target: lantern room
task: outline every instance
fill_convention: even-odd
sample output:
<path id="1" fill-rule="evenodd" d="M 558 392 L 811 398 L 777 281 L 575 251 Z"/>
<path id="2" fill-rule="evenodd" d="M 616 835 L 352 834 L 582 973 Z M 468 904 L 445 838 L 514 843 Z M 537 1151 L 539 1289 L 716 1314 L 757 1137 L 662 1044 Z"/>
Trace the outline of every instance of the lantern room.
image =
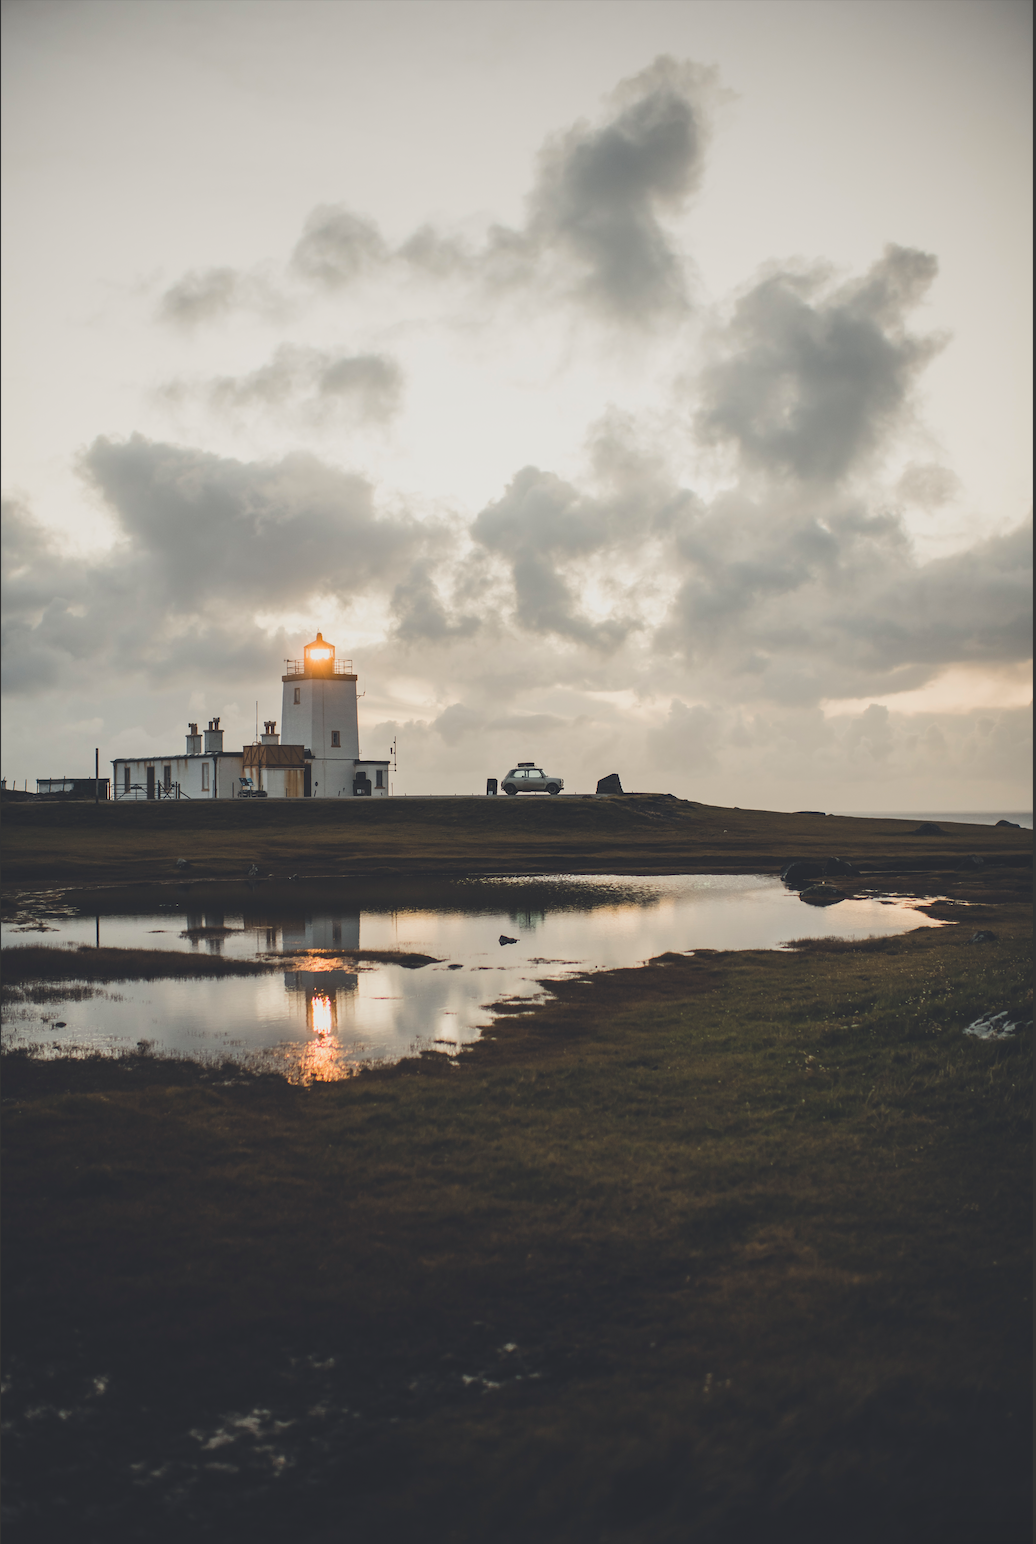
<path id="1" fill-rule="evenodd" d="M 307 676 L 333 676 L 335 672 L 335 646 L 323 640 L 322 633 L 318 630 L 315 640 L 304 647 L 304 671 Z"/>

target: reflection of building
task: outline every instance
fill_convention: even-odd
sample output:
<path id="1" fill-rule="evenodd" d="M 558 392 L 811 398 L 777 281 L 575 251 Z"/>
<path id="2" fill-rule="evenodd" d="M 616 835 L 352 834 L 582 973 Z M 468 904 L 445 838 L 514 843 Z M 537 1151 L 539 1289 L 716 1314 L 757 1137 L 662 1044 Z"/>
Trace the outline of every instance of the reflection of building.
<path id="1" fill-rule="evenodd" d="M 114 759 L 113 797 L 117 800 L 141 800 L 260 797 L 274 798 L 389 796 L 388 761 L 360 760 L 356 684 L 351 661 L 336 659 L 335 645 L 326 642 L 318 631 L 315 641 L 305 646 L 302 660 L 285 661 L 282 719 L 283 737 L 277 734 L 276 721 L 268 719 L 260 741 L 239 751 L 224 750 L 219 718 L 211 719 L 203 737 L 191 722 L 184 754 Z"/>
<path id="2" fill-rule="evenodd" d="M 360 913 L 356 912 L 333 917 L 326 915 L 302 917 L 281 921 L 282 945 L 283 949 L 332 949 L 355 950 L 359 948 L 360 932 Z"/>

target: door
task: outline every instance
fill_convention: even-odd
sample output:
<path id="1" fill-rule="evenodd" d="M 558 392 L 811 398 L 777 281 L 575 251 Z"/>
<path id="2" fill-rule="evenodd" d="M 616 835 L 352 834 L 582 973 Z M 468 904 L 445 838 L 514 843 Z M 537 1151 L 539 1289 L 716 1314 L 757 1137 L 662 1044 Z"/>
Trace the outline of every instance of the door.
<path id="1" fill-rule="evenodd" d="M 306 763 L 304 770 L 304 782 L 303 797 L 312 797 L 312 767 L 311 763 Z"/>
<path id="2" fill-rule="evenodd" d="M 146 796 L 148 800 L 155 800 L 155 768 L 149 765 L 146 769 Z"/>

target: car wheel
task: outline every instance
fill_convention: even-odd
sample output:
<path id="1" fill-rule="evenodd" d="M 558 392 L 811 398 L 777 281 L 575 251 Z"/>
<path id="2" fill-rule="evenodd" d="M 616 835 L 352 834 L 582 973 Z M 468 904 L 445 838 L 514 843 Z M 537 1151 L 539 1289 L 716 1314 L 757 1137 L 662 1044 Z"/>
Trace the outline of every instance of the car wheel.
<path id="1" fill-rule="evenodd" d="M 518 790 L 516 786 L 508 784 L 504 788 L 505 794 L 509 796 L 515 796 Z"/>
<path id="2" fill-rule="evenodd" d="M 557 795 L 560 791 L 559 785 L 555 783 L 549 783 L 547 786 L 547 792 L 551 795 Z"/>

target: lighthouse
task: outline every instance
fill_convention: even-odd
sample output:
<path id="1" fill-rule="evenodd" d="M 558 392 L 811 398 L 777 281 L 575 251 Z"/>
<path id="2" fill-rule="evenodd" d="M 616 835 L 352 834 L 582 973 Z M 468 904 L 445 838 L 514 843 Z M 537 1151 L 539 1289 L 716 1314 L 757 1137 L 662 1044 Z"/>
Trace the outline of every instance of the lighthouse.
<path id="1" fill-rule="evenodd" d="M 286 660 L 283 678 L 282 739 L 285 744 L 301 745 L 305 751 L 305 795 L 318 798 L 388 794 L 388 761 L 360 761 L 356 682 L 351 660 L 337 659 L 335 647 L 317 632 L 315 640 L 305 646 L 303 660 Z"/>

